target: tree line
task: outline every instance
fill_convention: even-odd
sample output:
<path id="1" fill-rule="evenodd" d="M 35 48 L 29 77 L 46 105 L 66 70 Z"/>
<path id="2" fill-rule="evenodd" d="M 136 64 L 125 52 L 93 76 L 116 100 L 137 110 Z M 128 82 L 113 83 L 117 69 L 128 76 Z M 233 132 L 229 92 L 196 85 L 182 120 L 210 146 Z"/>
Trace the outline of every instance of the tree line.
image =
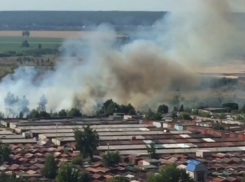
<path id="1" fill-rule="evenodd" d="M 5 30 L 24 30 L 27 26 L 29 30 L 79 30 L 83 29 L 85 30 L 89 30 L 93 27 L 99 25 L 103 23 L 108 23 L 114 26 L 120 30 L 129 30 L 133 26 L 143 25 L 147 26 L 151 25 L 156 21 L 162 18 L 165 14 L 165 12 L 159 12 L 121 11 L 71 11 L 23 11 L 7 11 L 3 12 L 0 12 L 0 29 Z"/>
<path id="2" fill-rule="evenodd" d="M 156 111 L 150 109 L 147 111 L 139 111 L 130 103 L 125 105 L 117 103 L 111 99 L 106 100 L 103 104 L 98 104 L 92 116 L 96 117 L 107 116 L 111 115 L 115 113 L 120 114 L 136 115 L 145 116 L 146 119 L 151 120 L 161 120 L 165 114 L 170 113 L 173 119 L 177 118 L 188 120 L 192 119 L 189 115 L 198 115 L 204 117 L 211 117 L 210 113 L 199 112 L 199 109 L 211 107 L 208 105 L 201 105 L 197 107 L 190 108 L 183 106 L 186 102 L 184 98 L 179 96 L 175 96 L 171 101 L 169 101 L 171 108 L 171 112 L 168 105 L 164 104 L 159 105 Z M 82 113 L 81 109 L 77 108 L 72 108 L 68 110 L 63 109 L 59 111 L 54 112 L 51 110 L 50 112 L 46 111 L 46 107 L 48 103 L 48 101 L 45 96 L 46 95 L 41 96 L 37 108 L 30 110 L 29 107 L 29 102 L 28 97 L 24 96 L 20 98 L 9 92 L 6 96 L 4 100 L 6 115 L 6 117 L 15 117 L 24 118 L 22 117 L 31 118 L 54 118 L 75 117 L 79 117 L 86 116 L 86 114 Z M 245 103 L 243 107 L 239 108 L 239 104 L 234 102 L 228 102 L 226 103 L 222 103 L 219 107 L 226 109 L 227 112 L 231 112 L 239 114 L 245 113 Z M 213 117 L 221 119 L 225 119 L 225 116 L 222 114 L 217 114 Z M 222 100 L 221 96 L 219 100 Z"/>

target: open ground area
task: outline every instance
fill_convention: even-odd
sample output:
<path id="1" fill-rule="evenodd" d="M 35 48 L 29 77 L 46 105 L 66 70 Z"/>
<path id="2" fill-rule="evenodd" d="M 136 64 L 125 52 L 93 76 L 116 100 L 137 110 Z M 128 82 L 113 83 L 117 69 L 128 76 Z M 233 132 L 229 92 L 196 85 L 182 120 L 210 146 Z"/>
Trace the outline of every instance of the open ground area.
<path id="1" fill-rule="evenodd" d="M 63 38 L 79 37 L 86 36 L 92 33 L 90 32 L 92 31 L 82 31 L 84 32 L 78 31 L 30 31 L 30 35 L 31 37 L 40 38 L 60 38 L 65 39 Z M 17 37 L 22 36 L 22 31 L 0 31 L 0 36 L 13 36 Z"/>

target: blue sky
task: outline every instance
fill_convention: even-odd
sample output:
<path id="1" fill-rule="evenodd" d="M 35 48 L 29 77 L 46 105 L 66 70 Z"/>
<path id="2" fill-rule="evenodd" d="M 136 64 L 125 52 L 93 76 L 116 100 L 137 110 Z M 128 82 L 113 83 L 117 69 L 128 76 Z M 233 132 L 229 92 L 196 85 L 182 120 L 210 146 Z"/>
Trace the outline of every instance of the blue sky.
<path id="1" fill-rule="evenodd" d="M 219 1 L 230 2 L 232 7 L 233 11 L 240 11 L 245 12 L 245 0 L 0 0 L 0 11 L 5 10 L 62 10 L 73 11 L 96 10 L 94 11 L 103 10 L 109 10 L 138 11 L 178 11 L 187 9 L 189 10 L 193 10 L 193 1 L 197 2 L 200 1 Z"/>
<path id="2" fill-rule="evenodd" d="M 71 11 L 76 10 L 113 10 L 134 10 L 141 11 L 139 10 L 148 11 L 161 11 L 170 10 L 174 8 L 176 9 L 173 2 L 182 2 L 186 0 L 0 0 L 0 10 L 67 10 Z"/>

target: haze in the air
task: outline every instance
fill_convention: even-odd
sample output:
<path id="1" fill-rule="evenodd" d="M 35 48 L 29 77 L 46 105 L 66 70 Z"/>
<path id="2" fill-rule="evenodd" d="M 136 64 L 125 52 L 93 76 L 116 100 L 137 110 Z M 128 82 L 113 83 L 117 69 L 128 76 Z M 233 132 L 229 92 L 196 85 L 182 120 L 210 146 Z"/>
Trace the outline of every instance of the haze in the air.
<path id="1" fill-rule="evenodd" d="M 187 6 L 191 11 L 191 0 L 68 0 L 41 0 L 43 1 L 37 0 L 23 0 L 19 1 L 15 0 L 0 0 L 0 11 L 4 11 L 27 10 L 42 10 L 40 11 L 49 10 L 53 10 L 57 11 L 61 10 L 68 11 L 109 11 L 113 10 L 124 11 L 179 11 L 183 10 L 183 6 L 185 6 L 185 11 Z M 235 4 L 240 4 L 240 6 L 236 6 L 235 11 L 245 11 L 244 0 L 235 0 Z M 231 0 L 228 2 L 233 5 L 234 1 Z M 214 0 L 219 1 L 221 0 Z M 208 0 L 206 1 L 212 1 Z M 196 0 L 199 1 L 201 0 Z"/>

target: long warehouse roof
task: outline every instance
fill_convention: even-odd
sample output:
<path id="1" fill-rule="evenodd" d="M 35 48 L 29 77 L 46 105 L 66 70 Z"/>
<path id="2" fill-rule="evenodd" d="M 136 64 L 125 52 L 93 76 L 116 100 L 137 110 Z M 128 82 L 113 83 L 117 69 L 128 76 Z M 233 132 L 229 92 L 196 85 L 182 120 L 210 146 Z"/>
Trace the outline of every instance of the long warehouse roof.
<path id="1" fill-rule="evenodd" d="M 67 129 L 82 128 L 85 126 L 83 125 L 71 125 L 59 126 L 59 124 L 56 128 L 56 126 L 30 126 L 26 127 L 22 126 L 17 127 L 17 129 L 29 130 L 48 129 Z M 155 127 L 154 125 L 150 125 L 136 124 L 126 124 L 122 125 L 93 125 L 89 127 L 96 129 L 97 128 L 136 128 L 151 127 Z"/>
<path id="2" fill-rule="evenodd" d="M 156 153 L 160 154 L 164 154 L 164 153 L 168 154 L 172 153 L 194 153 L 200 150 L 206 150 L 212 152 L 231 152 L 238 151 L 236 152 L 245 151 L 245 147 L 243 146 L 239 147 L 225 147 L 207 148 L 198 148 L 180 149 L 158 149 L 157 148 Z M 120 153 L 122 155 L 131 155 L 129 154 L 136 155 L 148 155 L 147 150 L 121 150 Z"/>
<path id="3" fill-rule="evenodd" d="M 147 128 L 97 128 L 96 131 L 99 132 L 116 132 L 131 131 L 149 131 L 149 129 Z M 49 133 L 55 133 L 53 132 L 62 133 L 72 133 L 74 132 L 73 129 L 58 129 L 56 130 L 32 130 L 29 132 L 36 133 L 42 133 L 40 134 Z"/>

